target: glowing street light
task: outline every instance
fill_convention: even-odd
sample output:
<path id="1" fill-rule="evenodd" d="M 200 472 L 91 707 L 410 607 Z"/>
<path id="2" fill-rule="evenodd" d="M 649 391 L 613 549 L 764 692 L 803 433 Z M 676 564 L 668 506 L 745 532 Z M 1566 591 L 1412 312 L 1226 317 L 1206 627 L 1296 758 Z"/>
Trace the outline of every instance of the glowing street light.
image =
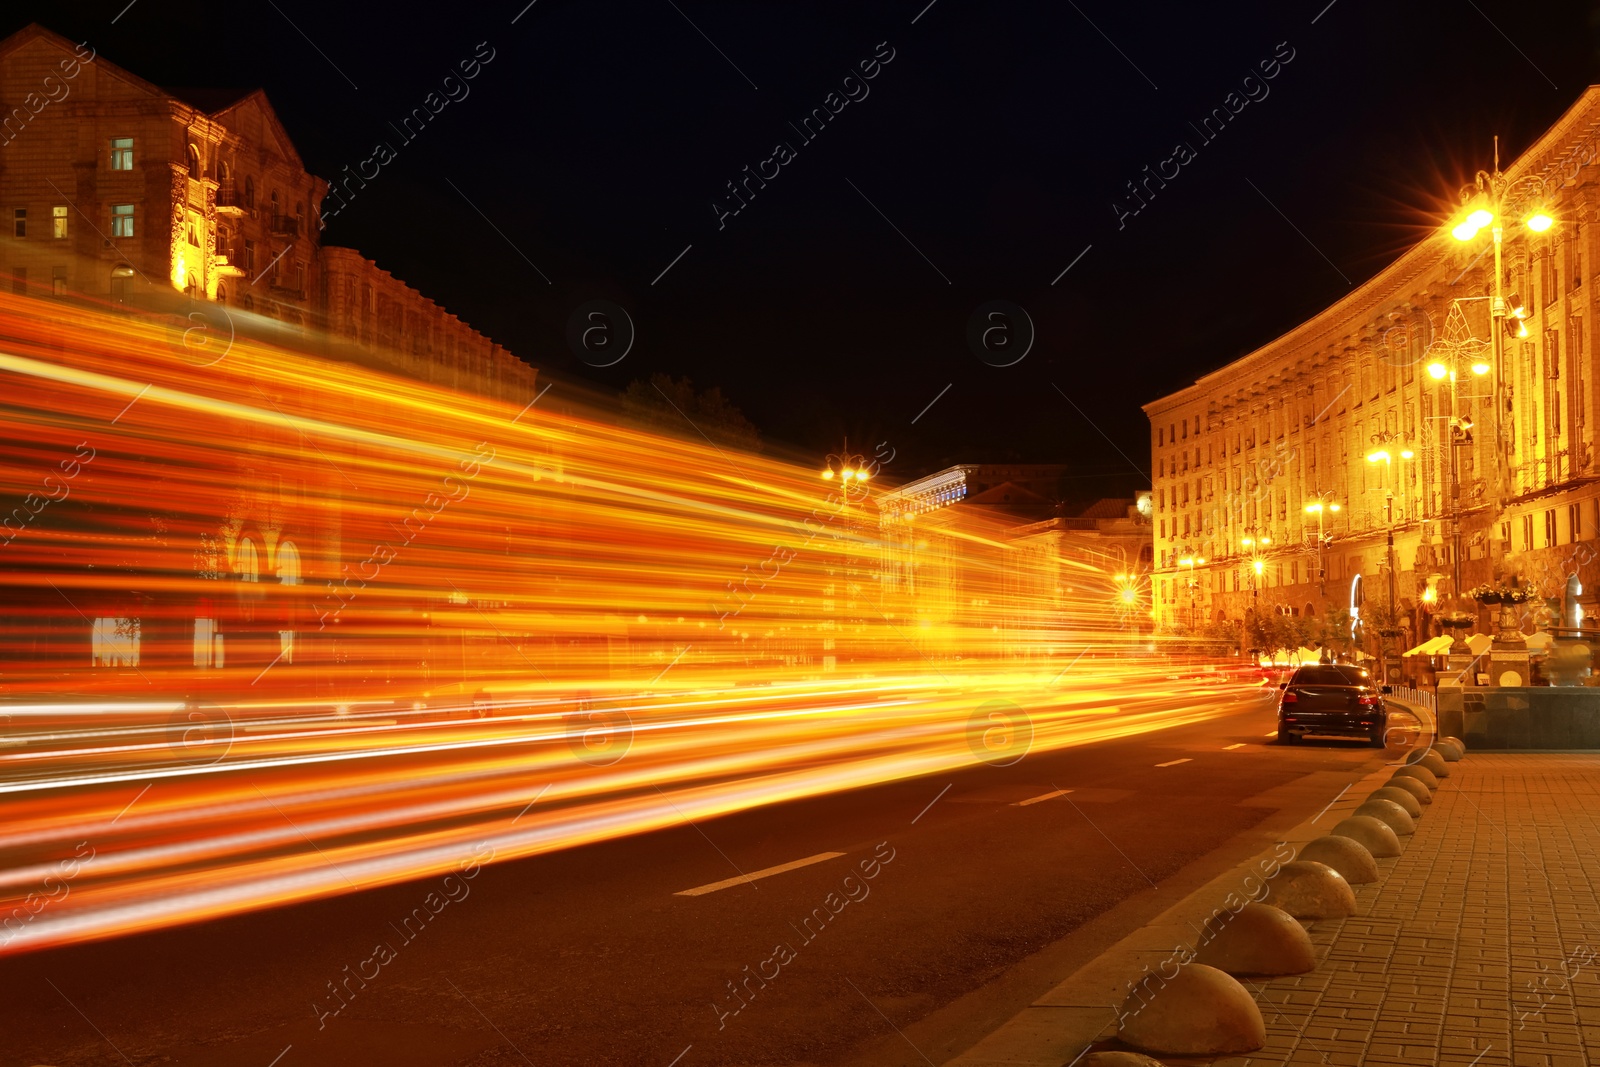
<path id="1" fill-rule="evenodd" d="M 1341 511 L 1341 505 L 1331 499 L 1331 492 L 1321 492 L 1313 496 L 1312 501 L 1305 506 L 1305 511 L 1316 515 L 1318 523 L 1318 556 L 1319 592 L 1325 595 L 1325 570 L 1323 553 L 1329 539 L 1324 530 L 1325 515 Z"/>

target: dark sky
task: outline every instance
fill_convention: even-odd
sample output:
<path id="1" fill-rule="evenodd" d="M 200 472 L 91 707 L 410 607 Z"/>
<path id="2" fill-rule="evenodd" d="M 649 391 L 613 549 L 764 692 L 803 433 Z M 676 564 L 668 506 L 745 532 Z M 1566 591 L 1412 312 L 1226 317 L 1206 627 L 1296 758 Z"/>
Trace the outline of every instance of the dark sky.
<path id="1" fill-rule="evenodd" d="M 1069 462 L 1087 497 L 1146 485 L 1147 428 L 1139 407 L 1304 321 L 1422 238 L 1476 169 L 1488 166 L 1495 132 L 1509 161 L 1600 77 L 1600 5 L 1505 0 L 1114 4 L 1101 0 L 1016 4 L 952 0 L 815 4 L 669 0 L 401 5 L 333 0 L 206 5 L 117 0 L 110 3 L 15 3 L 6 31 L 35 19 L 160 85 L 264 86 L 311 171 L 331 179 L 387 141 L 397 154 L 330 225 L 324 240 L 356 247 L 542 369 L 612 390 L 659 370 L 721 387 L 780 449 L 807 456 L 888 439 L 903 477 L 960 461 Z M 575 307 L 600 298 L 626 308 L 638 333 L 628 357 L 606 369 L 589 368 L 568 349 L 567 326 Z M 1026 308 L 1038 336 L 1023 360 L 1002 368 L 980 361 L 967 344 L 969 318 L 996 299 Z M 494 56 L 410 144 L 391 128 L 473 54 Z M 782 140 L 796 153 L 741 211 L 719 223 L 713 204 Z M 1119 224 L 1113 204 L 1184 140 L 1195 154 L 1142 211 Z M 790 126 L 845 88 L 858 95 L 809 143 Z M 1190 125 L 1247 90 L 1257 96 L 1209 143 Z M 893 50 L 870 81 L 844 83 L 860 62 Z M 1246 82 L 1262 62 L 1293 52 L 1269 80 Z"/>

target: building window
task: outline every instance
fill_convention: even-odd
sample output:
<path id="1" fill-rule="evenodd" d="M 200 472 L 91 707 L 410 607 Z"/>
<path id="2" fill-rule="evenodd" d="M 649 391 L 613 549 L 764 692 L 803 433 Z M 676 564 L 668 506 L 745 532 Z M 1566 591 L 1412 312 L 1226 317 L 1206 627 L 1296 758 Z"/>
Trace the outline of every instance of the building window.
<path id="1" fill-rule="evenodd" d="M 14 236 L 18 238 L 26 238 L 27 214 L 27 208 L 18 208 L 14 210 Z"/>
<path id="2" fill-rule="evenodd" d="M 1556 512 L 1554 508 L 1545 510 L 1544 517 L 1545 539 L 1543 547 L 1551 547 L 1557 543 L 1556 530 Z"/>
<path id="3" fill-rule="evenodd" d="M 53 266 L 52 271 L 52 293 L 57 296 L 64 295 L 67 289 L 68 272 L 66 266 Z"/>
<path id="4" fill-rule="evenodd" d="M 1578 542 L 1582 537 L 1581 507 L 1577 504 L 1569 504 L 1568 509 L 1569 542 Z"/>
<path id="5" fill-rule="evenodd" d="M 240 541 L 236 554 L 236 572 L 240 580 L 244 582 L 257 582 L 259 578 L 259 563 L 257 551 L 252 540 L 247 537 Z"/>
<path id="6" fill-rule="evenodd" d="M 244 186 L 244 207 L 253 210 L 255 205 L 255 193 L 253 177 L 246 176 Z"/>
<path id="7" fill-rule="evenodd" d="M 191 179 L 198 180 L 203 177 L 203 171 L 199 149 L 191 142 L 187 148 L 187 156 L 188 174 Z"/>
<path id="8" fill-rule="evenodd" d="M 1164 430 L 1158 427 L 1158 447 L 1164 446 L 1165 438 Z"/>
<path id="9" fill-rule="evenodd" d="M 134 275 L 134 269 L 125 263 L 112 268 L 110 283 L 110 295 L 113 303 L 126 303 L 130 281 Z"/>
<path id="10" fill-rule="evenodd" d="M 194 622 L 193 665 L 200 668 L 214 667 L 219 668 L 224 666 L 223 637 L 217 630 L 216 620 L 211 618 L 196 618 Z"/>
<path id="11" fill-rule="evenodd" d="M 253 241 L 246 238 L 243 242 L 243 265 L 244 269 L 247 274 L 253 274 L 255 270 L 255 245 Z"/>
<path id="12" fill-rule="evenodd" d="M 134 236 L 134 204 L 119 204 L 112 207 L 112 236 L 130 238 Z"/>
<path id="13" fill-rule="evenodd" d="M 279 544 L 276 554 L 278 577 L 281 584 L 287 586 L 297 586 L 301 584 L 301 564 L 298 549 L 292 542 L 286 541 Z M 291 630 L 280 630 L 280 662 L 291 665 L 294 661 L 295 632 Z"/>
<path id="14" fill-rule="evenodd" d="M 98 617 L 92 623 L 92 662 L 93 666 L 108 667 L 122 666 L 137 667 L 139 663 L 139 648 L 141 627 L 140 620 L 123 617 Z"/>
<path id="15" fill-rule="evenodd" d="M 133 170 L 133 138 L 113 138 L 110 143 L 110 165 L 112 170 L 129 171 Z"/>
<path id="16" fill-rule="evenodd" d="M 69 236 L 68 209 L 66 205 L 52 206 L 52 238 L 57 239 L 65 239 Z"/>
<path id="17" fill-rule="evenodd" d="M 1522 516 L 1522 547 L 1524 551 L 1533 549 L 1533 517 L 1531 512 Z"/>

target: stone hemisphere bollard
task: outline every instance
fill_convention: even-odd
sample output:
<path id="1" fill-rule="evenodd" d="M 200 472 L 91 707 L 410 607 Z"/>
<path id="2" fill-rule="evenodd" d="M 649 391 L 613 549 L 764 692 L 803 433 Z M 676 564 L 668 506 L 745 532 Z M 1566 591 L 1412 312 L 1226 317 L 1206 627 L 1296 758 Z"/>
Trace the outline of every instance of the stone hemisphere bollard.
<path id="1" fill-rule="evenodd" d="M 1432 803 L 1432 792 L 1426 785 L 1415 779 L 1407 777 L 1391 777 L 1383 788 L 1389 788 L 1400 789 L 1411 794 L 1420 805 L 1427 805 Z"/>
<path id="2" fill-rule="evenodd" d="M 1416 826 L 1410 815 L 1396 802 L 1384 799 L 1369 799 L 1358 806 L 1353 814 L 1357 816 L 1371 816 L 1386 824 L 1398 837 L 1415 833 Z"/>
<path id="3" fill-rule="evenodd" d="M 1369 800 L 1387 800 L 1397 804 L 1414 820 L 1420 818 L 1422 813 L 1421 804 L 1413 794 L 1406 790 L 1391 785 L 1379 788 L 1369 795 Z"/>
<path id="4" fill-rule="evenodd" d="M 1464 751 L 1449 739 L 1435 740 L 1433 748 L 1446 762 L 1457 762 L 1464 758 Z"/>
<path id="5" fill-rule="evenodd" d="M 1283 865 L 1269 883 L 1265 903 L 1280 909 L 1297 919 L 1326 919 L 1347 917 L 1356 913 L 1356 901 L 1350 885 L 1338 871 L 1324 863 L 1299 859 Z"/>
<path id="6" fill-rule="evenodd" d="M 1197 950 L 1196 961 L 1234 975 L 1276 976 L 1306 973 L 1315 969 L 1316 959 L 1312 943 L 1305 928 L 1285 910 L 1250 901 L 1236 914 L 1223 913 L 1209 921 Z"/>
<path id="7" fill-rule="evenodd" d="M 1391 776 L 1391 780 L 1403 777 L 1414 779 L 1424 785 L 1431 791 L 1436 791 L 1439 785 L 1439 779 L 1431 771 L 1424 767 L 1415 765 L 1409 765 L 1400 768 Z"/>
<path id="8" fill-rule="evenodd" d="M 1297 859 L 1322 863 L 1339 872 L 1351 884 L 1363 884 L 1377 882 L 1379 871 L 1374 857 L 1361 843 L 1349 837 L 1331 835 L 1315 839 L 1300 849 Z"/>
<path id="9" fill-rule="evenodd" d="M 1464 755 L 1467 750 L 1465 743 L 1459 738 L 1452 736 L 1448 736 L 1442 739 L 1451 743 L 1461 750 Z"/>
<path id="10" fill-rule="evenodd" d="M 1092 1053 L 1077 1061 L 1078 1067 L 1164 1067 L 1159 1061 L 1137 1052 L 1116 1051 Z"/>
<path id="11" fill-rule="evenodd" d="M 1450 776 L 1450 769 L 1446 760 L 1437 752 L 1430 749 L 1420 753 L 1413 753 L 1405 760 L 1408 764 L 1425 768 L 1434 774 L 1436 778 L 1442 779 Z"/>
<path id="12" fill-rule="evenodd" d="M 1178 970 L 1175 976 L 1149 992 L 1148 1000 L 1137 991 L 1125 1001 L 1119 1015 L 1118 1039 L 1135 1048 L 1149 1053 L 1197 1056 L 1210 1056 L 1250 1052 L 1262 1048 L 1267 1040 L 1263 1018 L 1251 994 L 1235 979 L 1218 969 L 1192 962 Z"/>
<path id="13" fill-rule="evenodd" d="M 1375 858 L 1389 858 L 1398 856 L 1402 853 L 1398 837 L 1386 823 L 1368 815 L 1355 815 L 1343 820 L 1332 829 L 1331 835 L 1351 838 L 1362 844 Z"/>

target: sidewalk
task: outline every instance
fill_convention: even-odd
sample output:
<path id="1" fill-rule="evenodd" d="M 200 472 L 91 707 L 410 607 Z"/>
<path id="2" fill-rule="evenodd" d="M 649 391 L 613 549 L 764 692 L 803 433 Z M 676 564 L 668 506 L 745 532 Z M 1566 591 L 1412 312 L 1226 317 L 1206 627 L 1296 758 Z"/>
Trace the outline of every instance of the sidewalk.
<path id="1" fill-rule="evenodd" d="M 1392 1067 L 1600 1067 L 1600 753 L 1500 754 L 1468 752 L 1440 785 L 1397 859 L 1379 859 L 1379 882 L 1354 886 L 1358 914 L 1343 920 L 1306 921 L 1319 963 L 1308 975 L 1239 979 L 1256 999 L 1267 1028 L 1266 1047 L 1242 1057 L 1154 1057 L 1164 1064 L 1251 1067 L 1288 1064 Z M 1116 1008 L 1143 966 L 1167 955 L 1186 929 L 1240 883 L 1245 867 L 1209 885 L 1074 975 L 979 1045 L 951 1062 L 952 1067 L 1065 1067 L 1088 1052 L 1126 1048 L 1114 1040 Z M 1284 837 L 1295 846 L 1325 833 L 1391 775 L 1393 764 L 1353 785 L 1329 810 Z"/>

